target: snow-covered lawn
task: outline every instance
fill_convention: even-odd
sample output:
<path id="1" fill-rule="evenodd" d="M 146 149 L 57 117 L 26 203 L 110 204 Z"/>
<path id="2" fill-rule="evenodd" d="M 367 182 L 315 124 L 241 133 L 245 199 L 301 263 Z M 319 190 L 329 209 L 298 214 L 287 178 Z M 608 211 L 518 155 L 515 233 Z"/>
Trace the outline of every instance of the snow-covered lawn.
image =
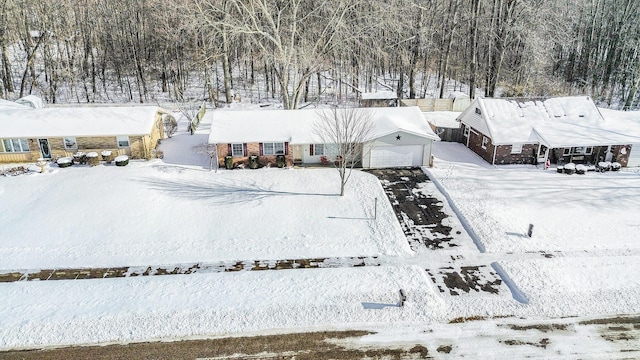
<path id="1" fill-rule="evenodd" d="M 452 357 L 472 354 L 490 331 L 495 331 L 487 353 L 510 353 L 502 338 L 501 317 L 549 320 L 558 317 L 589 317 L 640 313 L 640 177 L 636 171 L 568 176 L 524 166 L 491 167 L 459 144 L 437 143 L 435 168 L 426 169 L 446 193 L 441 195 L 432 182 L 421 189 L 442 200 L 453 229 L 464 231 L 453 213 L 458 211 L 477 248 L 466 234 L 460 234 L 459 247 L 412 253 L 378 180 L 368 173 L 355 172 L 344 197 L 336 196 L 338 174 L 332 169 L 272 169 L 208 172 L 207 159 L 187 153 L 199 136 L 180 135 L 163 141 L 165 160 L 133 161 L 124 169 L 113 166 L 52 168 L 46 173 L 0 178 L 0 194 L 6 207 L 0 220 L 0 271 L 89 266 L 146 266 L 234 260 L 272 260 L 295 258 L 377 256 L 382 266 L 376 267 L 216 273 L 89 280 L 28 281 L 0 284 L 0 349 L 70 344 L 138 341 L 318 329 L 371 329 L 381 334 L 362 341 L 378 341 L 387 334 L 389 341 L 417 341 L 431 346 L 438 337 L 454 345 Z M 465 267 L 477 267 L 479 275 L 501 280 L 496 293 L 472 290 L 453 295 L 446 288 L 443 274 Z M 470 325 L 474 333 L 465 332 L 468 324 L 447 324 L 458 317 L 488 318 Z M 553 343 L 535 353 L 545 357 L 562 345 Z M 405 307 L 396 307 L 401 287 L 409 295 Z M 574 332 L 585 340 L 601 337 L 592 330 Z M 534 224 L 532 239 L 524 236 L 529 223 Z M 373 220 L 374 198 L 378 198 L 377 219 Z M 611 343 L 602 341 L 598 347 L 607 351 Z M 563 336 L 551 336 L 552 341 L 562 341 Z M 578 351 L 581 341 L 572 341 Z"/>
<path id="2" fill-rule="evenodd" d="M 378 201 L 378 217 L 374 220 L 374 198 L 386 199 L 379 182 L 374 176 L 355 171 L 344 197 L 336 196 L 340 178 L 334 169 L 269 169 L 211 172 L 201 169 L 174 166 L 155 160 L 147 162 L 132 161 L 128 167 L 109 166 L 60 168 L 52 167 L 48 173 L 27 175 L 0 179 L 0 190 L 5 204 L 11 204 L 0 220 L 0 247 L 1 269 L 33 269 L 44 268 L 138 266 L 230 260 L 267 260 L 348 256 L 397 255 L 406 254 L 410 251 L 388 201 Z"/>
<path id="3" fill-rule="evenodd" d="M 0 308 L 0 349 L 13 347 L 105 342 L 143 341 L 153 339 L 225 334 L 274 329 L 314 327 L 355 327 L 368 323 L 384 323 L 408 321 L 430 322 L 446 306 L 427 284 L 427 279 L 424 271 L 417 267 L 366 267 L 368 268 L 274 271 L 182 275 L 75 281 L 21 282 L 1 285 L 4 305 Z M 398 290 L 401 286 L 411 295 L 406 306 L 398 307 Z"/>
<path id="4" fill-rule="evenodd" d="M 487 251 L 496 253 L 538 251 L 550 252 L 559 251 L 588 251 L 614 253 L 640 249 L 640 169 L 628 169 L 618 172 L 589 172 L 584 175 L 566 175 L 557 173 L 554 169 L 544 170 L 529 166 L 490 166 L 461 144 L 453 143 L 439 143 L 435 148 L 437 161 L 434 168 L 427 170 L 439 181 L 468 222 Z M 533 224 L 533 237 L 526 236 L 529 224 Z"/>

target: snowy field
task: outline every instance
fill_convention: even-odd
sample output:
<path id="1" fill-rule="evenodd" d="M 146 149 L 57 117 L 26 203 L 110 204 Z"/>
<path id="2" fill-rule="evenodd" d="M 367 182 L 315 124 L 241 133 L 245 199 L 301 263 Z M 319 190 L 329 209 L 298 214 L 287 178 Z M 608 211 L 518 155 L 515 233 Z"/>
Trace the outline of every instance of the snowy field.
<path id="1" fill-rule="evenodd" d="M 162 265 L 213 261 L 362 256 L 378 256 L 382 266 L 376 267 L 213 273 L 89 280 L 26 281 L 0 284 L 3 305 L 0 309 L 0 350 L 60 345 L 176 339 L 330 329 L 370 329 L 379 333 L 362 339 L 362 344 L 413 341 L 431 346 L 438 342 L 455 344 L 450 358 L 483 352 L 510 355 L 500 340 L 502 319 L 535 319 L 545 321 L 568 317 L 588 318 L 640 313 L 640 177 L 636 171 L 568 176 L 524 166 L 491 167 L 459 144 L 438 143 L 435 147 L 435 168 L 425 170 L 437 181 L 422 188 L 440 198 L 451 217 L 446 222 L 464 231 L 454 212 L 458 212 L 470 236 L 460 234 L 461 246 L 444 250 L 412 252 L 378 180 L 370 174 L 355 172 L 344 197 L 335 196 L 339 186 L 335 169 L 274 169 L 208 172 L 208 158 L 191 153 L 191 147 L 207 136 L 179 134 L 163 141 L 164 160 L 133 161 L 125 168 L 106 165 L 60 169 L 53 166 L 46 173 L 0 178 L 0 195 L 8 209 L 0 219 L 0 270 L 6 272 L 25 269 Z M 495 293 L 473 291 L 456 296 L 440 289 L 443 269 L 476 266 L 498 274 L 502 281 Z M 545 335 L 560 342 L 548 345 L 552 354 L 577 353 L 587 340 L 600 339 L 596 328 L 577 331 L 573 337 Z M 615 344 L 601 340 L 594 343 L 602 354 L 617 348 Z M 400 287 L 408 293 L 406 306 L 397 306 Z M 462 317 L 484 319 L 468 324 L 448 324 Z M 533 348 L 533 355 L 547 357 L 546 346 Z M 534 237 L 524 236 L 529 223 L 534 224 Z M 377 219 L 372 220 L 375 197 L 378 201 Z"/>
<path id="2" fill-rule="evenodd" d="M 380 202 L 379 217 L 374 221 L 374 198 L 385 199 L 377 178 L 369 174 L 355 172 L 344 197 L 338 196 L 339 178 L 334 169 L 269 169 L 211 172 L 200 169 L 178 167 L 156 160 L 147 162 L 133 161 L 125 168 L 113 166 L 51 168 L 47 174 L 34 174 L 0 179 L 0 191 L 5 202 L 13 205 L 0 221 L 0 256 L 3 260 L 0 269 L 8 270 L 71 267 L 98 267 L 137 266 L 237 260 L 267 260 L 351 256 L 397 255 L 408 254 L 410 250 L 388 202 Z"/>
<path id="3" fill-rule="evenodd" d="M 434 168 L 427 170 L 439 181 L 468 222 L 488 253 L 573 251 L 578 252 L 592 252 L 597 255 L 608 254 L 624 254 L 640 249 L 640 168 L 633 168 L 618 172 L 589 172 L 584 175 L 566 175 L 557 173 L 554 168 L 546 170 L 524 165 L 491 166 L 461 144 L 453 143 L 438 143 L 435 149 L 436 163 Z M 533 237 L 526 236 L 529 224 L 534 224 Z"/>

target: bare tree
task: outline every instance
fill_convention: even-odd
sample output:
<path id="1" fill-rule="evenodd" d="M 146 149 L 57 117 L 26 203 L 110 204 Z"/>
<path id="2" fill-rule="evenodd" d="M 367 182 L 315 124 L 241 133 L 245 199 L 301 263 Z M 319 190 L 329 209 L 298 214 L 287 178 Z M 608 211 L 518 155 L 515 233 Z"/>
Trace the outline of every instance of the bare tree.
<path id="1" fill-rule="evenodd" d="M 340 196 L 344 195 L 345 184 L 348 182 L 352 170 L 362 159 L 363 143 L 368 140 L 372 130 L 372 110 L 360 108 L 334 108 L 329 110 L 318 110 L 318 115 L 319 119 L 314 125 L 313 131 L 324 144 L 326 153 L 332 156 L 333 163 L 339 173 L 340 181 Z"/>
<path id="2" fill-rule="evenodd" d="M 209 170 L 212 171 L 215 163 L 215 167 L 216 173 L 218 169 L 217 152 L 217 148 L 216 144 L 206 143 L 202 143 L 193 147 L 192 149 L 194 153 L 201 154 L 205 154 L 209 156 L 210 161 L 209 166 Z"/>

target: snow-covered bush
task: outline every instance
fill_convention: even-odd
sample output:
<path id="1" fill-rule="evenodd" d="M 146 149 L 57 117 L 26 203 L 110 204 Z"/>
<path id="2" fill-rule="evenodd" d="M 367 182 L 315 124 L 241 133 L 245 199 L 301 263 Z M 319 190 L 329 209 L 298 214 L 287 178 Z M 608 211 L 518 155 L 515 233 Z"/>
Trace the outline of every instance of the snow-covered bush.
<path id="1" fill-rule="evenodd" d="M 257 155 L 251 155 L 249 158 L 249 168 L 252 169 L 257 169 L 259 166 L 259 159 Z"/>
<path id="2" fill-rule="evenodd" d="M 102 158 L 105 162 L 110 163 L 113 161 L 112 152 L 113 151 L 106 150 L 104 151 L 102 151 L 101 154 Z"/>
<path id="3" fill-rule="evenodd" d="M 621 164 L 618 162 L 613 162 L 611 165 L 611 170 L 614 171 L 619 171 L 621 168 Z"/>
<path id="4" fill-rule="evenodd" d="M 126 155 L 121 155 L 115 158 L 115 162 L 116 166 L 124 166 L 128 165 L 129 161 L 129 157 Z"/>
<path id="5" fill-rule="evenodd" d="M 231 170 L 229 169 L 233 169 L 233 157 L 231 156 L 226 156 L 224 160 L 225 168 Z"/>
<path id="6" fill-rule="evenodd" d="M 69 157 L 62 157 L 57 160 L 56 163 L 59 166 L 57 167 L 63 168 L 70 167 L 73 163 L 73 158 Z"/>
<path id="7" fill-rule="evenodd" d="M 584 165 L 580 164 L 575 167 L 576 174 L 585 174 L 587 170 L 587 167 Z"/>
<path id="8" fill-rule="evenodd" d="M 571 175 L 571 174 L 575 173 L 576 169 L 576 165 L 573 163 L 569 163 L 565 165 L 564 166 L 564 173 L 567 174 Z"/>
<path id="9" fill-rule="evenodd" d="M 563 173 L 564 171 L 564 166 L 560 165 L 558 165 L 556 169 L 558 173 Z"/>
<path id="10" fill-rule="evenodd" d="M 91 166 L 95 166 L 99 165 L 99 160 L 98 153 L 96 152 L 90 152 L 86 154 L 86 158 L 89 165 Z"/>

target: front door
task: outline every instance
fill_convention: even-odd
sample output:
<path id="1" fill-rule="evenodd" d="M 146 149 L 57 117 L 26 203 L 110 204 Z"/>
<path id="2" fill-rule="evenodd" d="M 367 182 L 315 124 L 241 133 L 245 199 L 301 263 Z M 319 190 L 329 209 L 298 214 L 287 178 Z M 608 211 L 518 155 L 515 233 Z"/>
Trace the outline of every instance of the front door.
<path id="1" fill-rule="evenodd" d="M 302 162 L 303 150 L 303 149 L 302 145 L 294 145 L 293 148 L 293 161 L 296 162 Z"/>
<path id="2" fill-rule="evenodd" d="M 40 150 L 42 157 L 43 158 L 47 159 L 51 159 L 51 150 L 49 144 L 48 139 L 38 139 Z"/>
<path id="3" fill-rule="evenodd" d="M 546 161 L 548 157 L 548 148 L 545 146 L 541 144 L 540 144 L 537 155 L 537 163 L 542 164 L 544 164 Z"/>

